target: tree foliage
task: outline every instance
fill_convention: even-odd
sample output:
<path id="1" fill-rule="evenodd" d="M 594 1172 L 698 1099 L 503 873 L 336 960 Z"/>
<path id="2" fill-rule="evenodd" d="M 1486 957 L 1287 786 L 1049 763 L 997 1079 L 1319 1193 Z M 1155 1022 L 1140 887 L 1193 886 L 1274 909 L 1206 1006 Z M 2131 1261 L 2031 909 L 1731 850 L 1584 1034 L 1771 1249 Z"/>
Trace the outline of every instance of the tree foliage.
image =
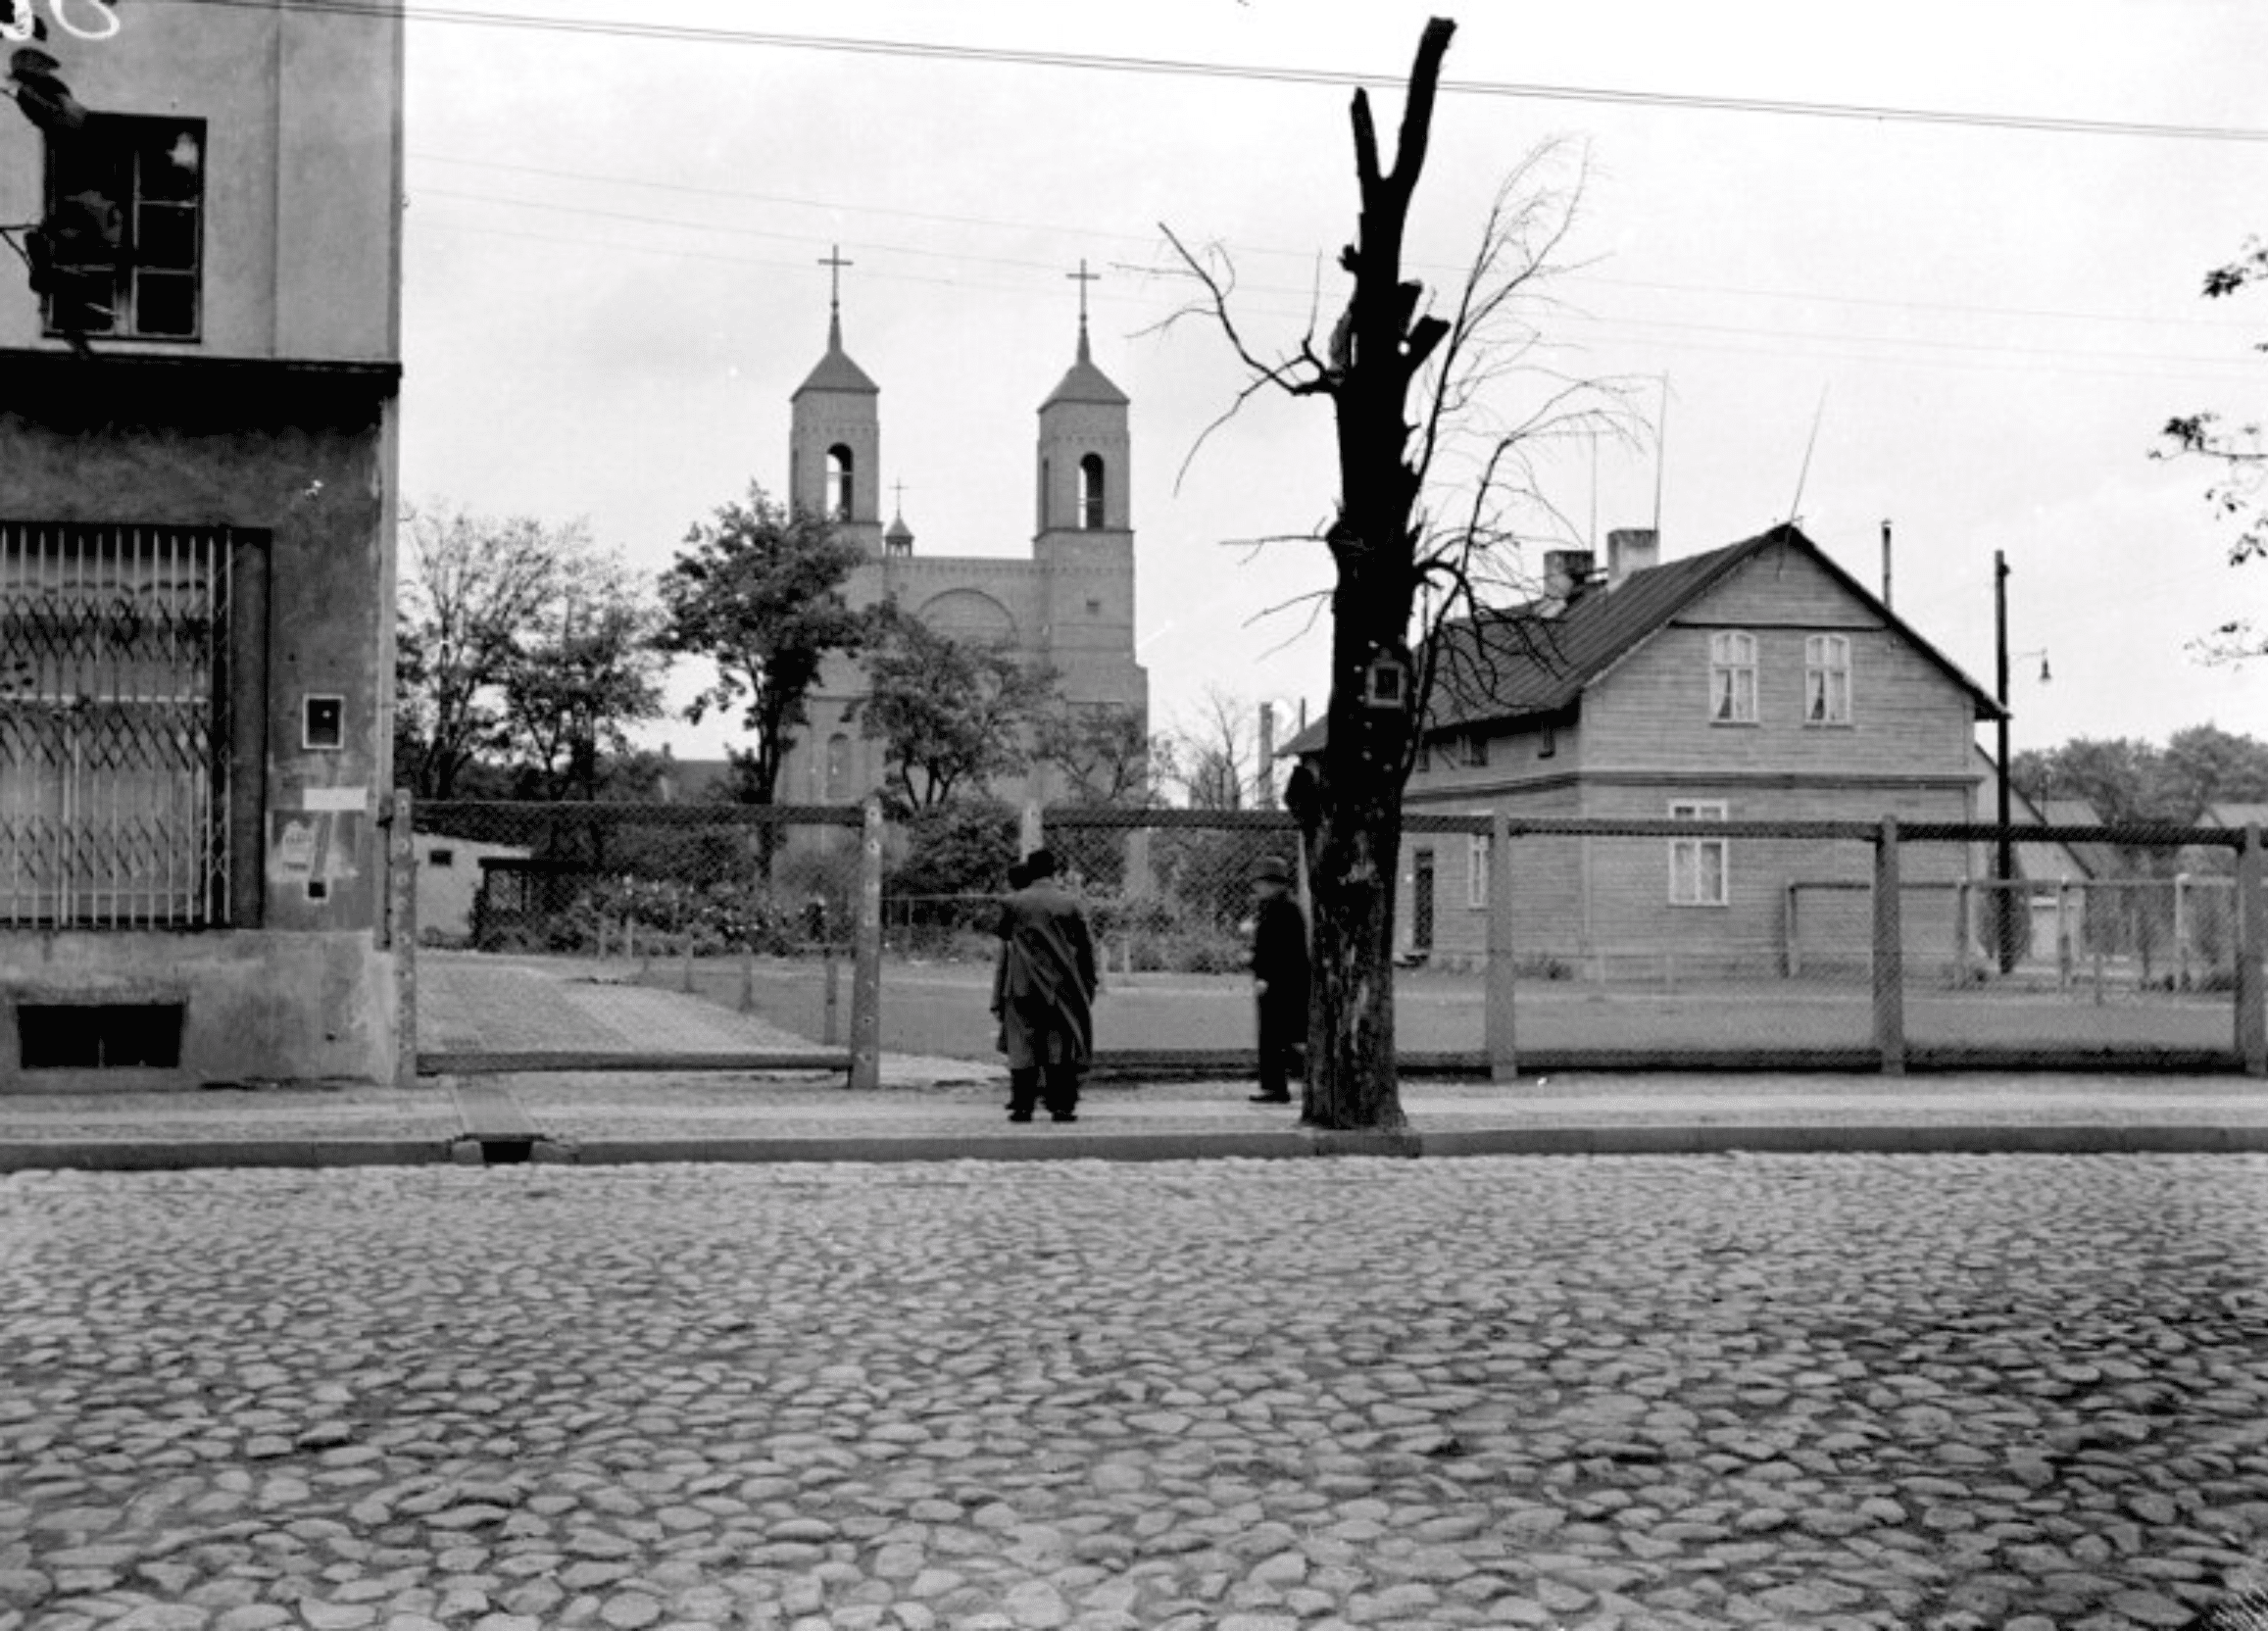
<path id="1" fill-rule="evenodd" d="M 844 597 L 843 586 L 862 558 L 860 549 L 820 518 L 787 510 L 753 484 L 746 499 L 721 505 L 708 520 L 696 522 L 660 585 L 667 618 L 662 641 L 666 650 L 709 658 L 715 677 L 685 710 L 696 723 L 710 712 L 738 709 L 751 745 L 734 753 L 735 784 L 748 803 L 771 804 L 782 765 L 800 727 L 808 722 L 808 699 L 829 656 L 857 651 L 865 625 Z"/>
<path id="2" fill-rule="evenodd" d="M 1068 803 L 1085 806 L 1142 807 L 1156 800 L 1154 779 L 1159 766 L 1159 748 L 1147 731 L 1143 713 L 1136 708 L 1106 704 L 1077 704 L 1060 698 L 1042 712 L 1035 724 L 1032 759 L 1054 766 L 1063 773 Z"/>
<path id="3" fill-rule="evenodd" d="M 867 695 L 854 709 L 864 737 L 883 743 L 890 801 L 906 814 L 933 811 L 962 797 L 985 796 L 995 778 L 1021 773 L 1030 764 L 1029 738 L 1059 701 L 1057 675 L 1044 667 L 1024 664 L 1008 648 L 955 639 L 886 602 L 869 614 Z"/>
<path id="4" fill-rule="evenodd" d="M 2075 739 L 2051 749 L 2016 754 L 2010 782 L 2037 806 L 2049 799 L 2085 799 L 2107 825 L 2195 825 L 2208 808 L 2219 804 L 2268 802 L 2268 742 L 2206 724 L 2176 731 L 2163 748 L 2139 739 Z"/>
<path id="5" fill-rule="evenodd" d="M 570 587 L 591 556 L 587 531 L 579 521 L 559 527 L 527 517 L 490 518 L 440 503 L 404 509 L 401 557 L 403 573 L 396 611 L 397 649 L 395 736 L 396 781 L 425 799 L 456 797 L 468 769 L 508 753 L 512 741 L 504 688 L 529 650 L 560 622 Z"/>
<path id="6" fill-rule="evenodd" d="M 2228 547 L 2231 566 L 2268 557 L 2268 442 L 2264 442 L 2262 422 L 2256 418 L 2231 422 L 2213 410 L 2169 418 L 2151 457 L 2161 459 L 2196 458 L 2216 469 L 2204 494 L 2214 517 L 2234 530 Z M 2195 644 L 2208 661 L 2232 662 L 2268 655 L 2268 627 L 2243 616 L 2224 622 Z M 2254 238 L 2237 259 L 2206 273 L 2201 291 L 2208 300 L 2230 297 L 2268 279 L 2268 245 Z"/>
<path id="7" fill-rule="evenodd" d="M 589 563 L 567 595 L 557 630 L 521 645 L 509 666 L 502 686 L 506 736 L 519 767 L 525 793 L 544 800 L 599 800 L 619 773 L 641 760 L 630 739 L 630 727 L 658 717 L 664 712 L 661 681 L 665 659 L 655 645 L 656 616 L 617 563 Z"/>

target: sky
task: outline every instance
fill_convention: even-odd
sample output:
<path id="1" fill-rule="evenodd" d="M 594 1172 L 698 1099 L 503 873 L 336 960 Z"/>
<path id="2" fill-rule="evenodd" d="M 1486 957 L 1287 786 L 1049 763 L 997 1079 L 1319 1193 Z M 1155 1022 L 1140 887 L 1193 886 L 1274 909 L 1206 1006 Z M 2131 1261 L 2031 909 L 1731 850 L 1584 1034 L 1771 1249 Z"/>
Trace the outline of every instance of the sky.
<path id="1" fill-rule="evenodd" d="M 840 245 L 845 348 L 881 387 L 881 477 L 926 555 L 1028 555 L 1037 407 L 1072 360 L 1085 262 L 1095 361 L 1131 396 L 1138 654 L 1150 672 L 1154 728 L 1195 724 L 1211 697 L 1321 711 L 1328 632 L 1310 614 L 1331 567 L 1307 533 L 1330 514 L 1335 476 L 1329 406 L 1261 391 L 1222 423 L 1248 379 L 1217 326 L 1191 319 L 1164 231 L 1226 256 L 1247 344 L 1274 356 L 1337 316 L 1356 201 L 1347 104 L 1364 78 L 1389 133 L 1428 7 L 1384 0 L 1156 0 L 1108 6 L 1050 0 L 409 0 L 402 485 L 410 501 L 573 522 L 643 571 L 660 572 L 696 520 L 755 483 L 785 488 L 789 397 L 825 348 L 830 252 Z M 1880 587 L 1884 521 L 1891 521 L 1895 611 L 1989 692 L 1994 684 L 1994 554 L 2006 558 L 2014 749 L 2213 725 L 2268 737 L 2268 664 L 2208 666 L 2192 644 L 2233 615 L 2268 618 L 2268 562 L 2233 569 L 2197 466 L 2148 457 L 2168 417 L 2209 408 L 2252 419 L 2268 380 L 2268 294 L 2207 303 L 2200 280 L 2267 229 L 2268 124 L 2256 93 L 2268 10 L 2242 0 L 1963 0 L 1864 8 L 1689 0 L 1490 1 L 1460 9 L 1405 254 L 1409 274 L 1454 288 L 1501 184 L 1546 143 L 1581 197 L 1533 322 L 1544 344 L 1484 408 L 1500 421 L 1529 412 L 1548 371 L 1623 386 L 1628 434 L 1546 446 L 1538 475 L 1564 535 L 1535 535 L 1521 564 L 1657 518 L 1669 561 L 1740 540 L 1792 516 L 1854 577 Z M 715 757 L 730 737 L 715 722 L 656 729 L 680 757 Z"/>

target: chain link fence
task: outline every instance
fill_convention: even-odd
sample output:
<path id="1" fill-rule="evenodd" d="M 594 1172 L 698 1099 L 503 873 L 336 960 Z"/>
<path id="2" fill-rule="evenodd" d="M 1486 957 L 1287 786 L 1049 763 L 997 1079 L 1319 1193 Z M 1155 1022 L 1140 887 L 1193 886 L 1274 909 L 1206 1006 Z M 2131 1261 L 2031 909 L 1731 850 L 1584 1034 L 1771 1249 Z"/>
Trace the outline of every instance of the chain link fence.
<path id="1" fill-rule="evenodd" d="M 2057 881 L 1994 877 L 1997 827 L 1942 824 L 1534 819 L 1410 812 L 1405 817 L 1395 922 L 1397 1035 L 1405 1072 L 1655 1067 L 1835 1068 L 2025 1066 L 2238 1069 L 2260 1055 L 2259 912 L 2246 927 L 2234 832 L 2181 829 L 2025 829 L 2025 839 L 2084 843 L 2120 857 L 2128 876 Z M 564 978 L 695 996 L 785 1044 L 835 1049 L 849 1042 L 863 851 L 857 807 L 422 805 L 415 812 L 420 941 L 462 986 L 485 961 L 548 967 Z M 890 825 L 877 846 L 875 1039 L 880 1053 L 992 1062 L 999 1034 L 988 1011 L 998 911 L 1017 856 L 1044 841 L 1086 910 L 1104 978 L 1095 1019 L 1101 1067 L 1132 1074 L 1232 1074 L 1248 1069 L 1256 1031 L 1248 964 L 1256 865 L 1271 857 L 1306 874 L 1301 833 L 1282 813 L 966 807 Z M 428 1051 L 449 1054 L 447 991 L 425 1007 Z M 678 1058 L 667 1034 L 622 1042 Z"/>
<path id="2" fill-rule="evenodd" d="M 2135 876 L 2055 882 L 1993 876 L 1998 828 L 1979 824 L 1515 821 L 1508 839 L 1517 1059 L 1533 1069 L 1620 1064 L 1878 1067 L 1887 1057 L 1913 1068 L 2034 1066 L 2237 1069 L 2258 1056 L 2260 932 L 2252 933 L 2252 980 L 2241 978 L 2243 937 L 2233 856 L 2242 834 L 2163 828 L 2023 829 L 2024 841 L 2086 844 L 2115 851 Z M 2228 864 L 2218 874 L 2176 871 L 2202 848 Z"/>

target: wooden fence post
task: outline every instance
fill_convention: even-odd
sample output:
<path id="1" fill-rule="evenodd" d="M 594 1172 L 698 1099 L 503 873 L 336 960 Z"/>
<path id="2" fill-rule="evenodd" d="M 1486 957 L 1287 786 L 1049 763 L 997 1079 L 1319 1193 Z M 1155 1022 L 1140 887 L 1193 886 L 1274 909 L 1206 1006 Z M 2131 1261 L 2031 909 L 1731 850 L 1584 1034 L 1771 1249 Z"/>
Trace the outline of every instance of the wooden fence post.
<path id="1" fill-rule="evenodd" d="M 1896 816 L 1883 816 L 1875 854 L 1873 931 L 1873 996 L 1875 1035 L 1882 1072 L 1888 1075 L 1903 1075 L 1905 1063 L 1899 838 Z"/>
<path id="2" fill-rule="evenodd" d="M 883 842 L 883 817 L 879 799 L 868 798 L 863 807 L 859 887 L 859 908 L 855 929 L 852 1004 L 850 1087 L 856 1091 L 879 1088 L 880 1024 L 879 1019 Z"/>
<path id="3" fill-rule="evenodd" d="M 1502 809 L 1493 813 L 1489 848 L 1489 906 L 1484 1028 L 1491 1080 L 1499 1083 L 1512 1081 L 1517 1075 L 1515 1038 L 1515 1002 L 1516 988 L 1513 912 L 1513 872 L 1507 815 Z"/>
<path id="4" fill-rule="evenodd" d="M 2235 890 L 2236 897 L 2235 1039 L 2242 1069 L 2253 1077 L 2268 1077 L 2268 977 L 2264 977 L 2264 959 L 2268 959 L 2268 899 L 2263 892 L 2262 826 L 2257 822 L 2247 823 L 2238 852 Z"/>
<path id="5" fill-rule="evenodd" d="M 408 1089 L 416 1086 L 418 1067 L 418 1019 L 417 965 L 419 930 L 417 907 L 417 868 L 414 836 L 412 793 L 398 788 L 393 794 L 388 847 L 389 868 L 388 933 L 394 958 L 396 1054 L 395 1084 Z"/>

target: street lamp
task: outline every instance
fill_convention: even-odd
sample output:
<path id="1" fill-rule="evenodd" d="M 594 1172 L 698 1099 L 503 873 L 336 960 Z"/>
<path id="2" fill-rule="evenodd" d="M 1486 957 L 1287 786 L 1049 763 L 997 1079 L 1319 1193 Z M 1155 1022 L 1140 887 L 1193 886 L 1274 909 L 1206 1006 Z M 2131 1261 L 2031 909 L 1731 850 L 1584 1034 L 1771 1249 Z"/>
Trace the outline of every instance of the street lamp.
<path id="1" fill-rule="evenodd" d="M 1997 726 L 1997 882 L 1998 962 L 2001 974 L 2012 972 L 2019 956 L 2013 884 L 2013 843 L 2011 829 L 2011 777 L 2009 714 L 2008 710 L 2010 655 L 2007 638 L 2006 579 L 2010 573 L 2002 552 L 1995 551 L 1996 700 L 2000 707 Z M 2018 654 L 2019 660 L 2036 655 L 2041 658 L 2040 682 L 2051 680 L 2046 649 Z"/>

